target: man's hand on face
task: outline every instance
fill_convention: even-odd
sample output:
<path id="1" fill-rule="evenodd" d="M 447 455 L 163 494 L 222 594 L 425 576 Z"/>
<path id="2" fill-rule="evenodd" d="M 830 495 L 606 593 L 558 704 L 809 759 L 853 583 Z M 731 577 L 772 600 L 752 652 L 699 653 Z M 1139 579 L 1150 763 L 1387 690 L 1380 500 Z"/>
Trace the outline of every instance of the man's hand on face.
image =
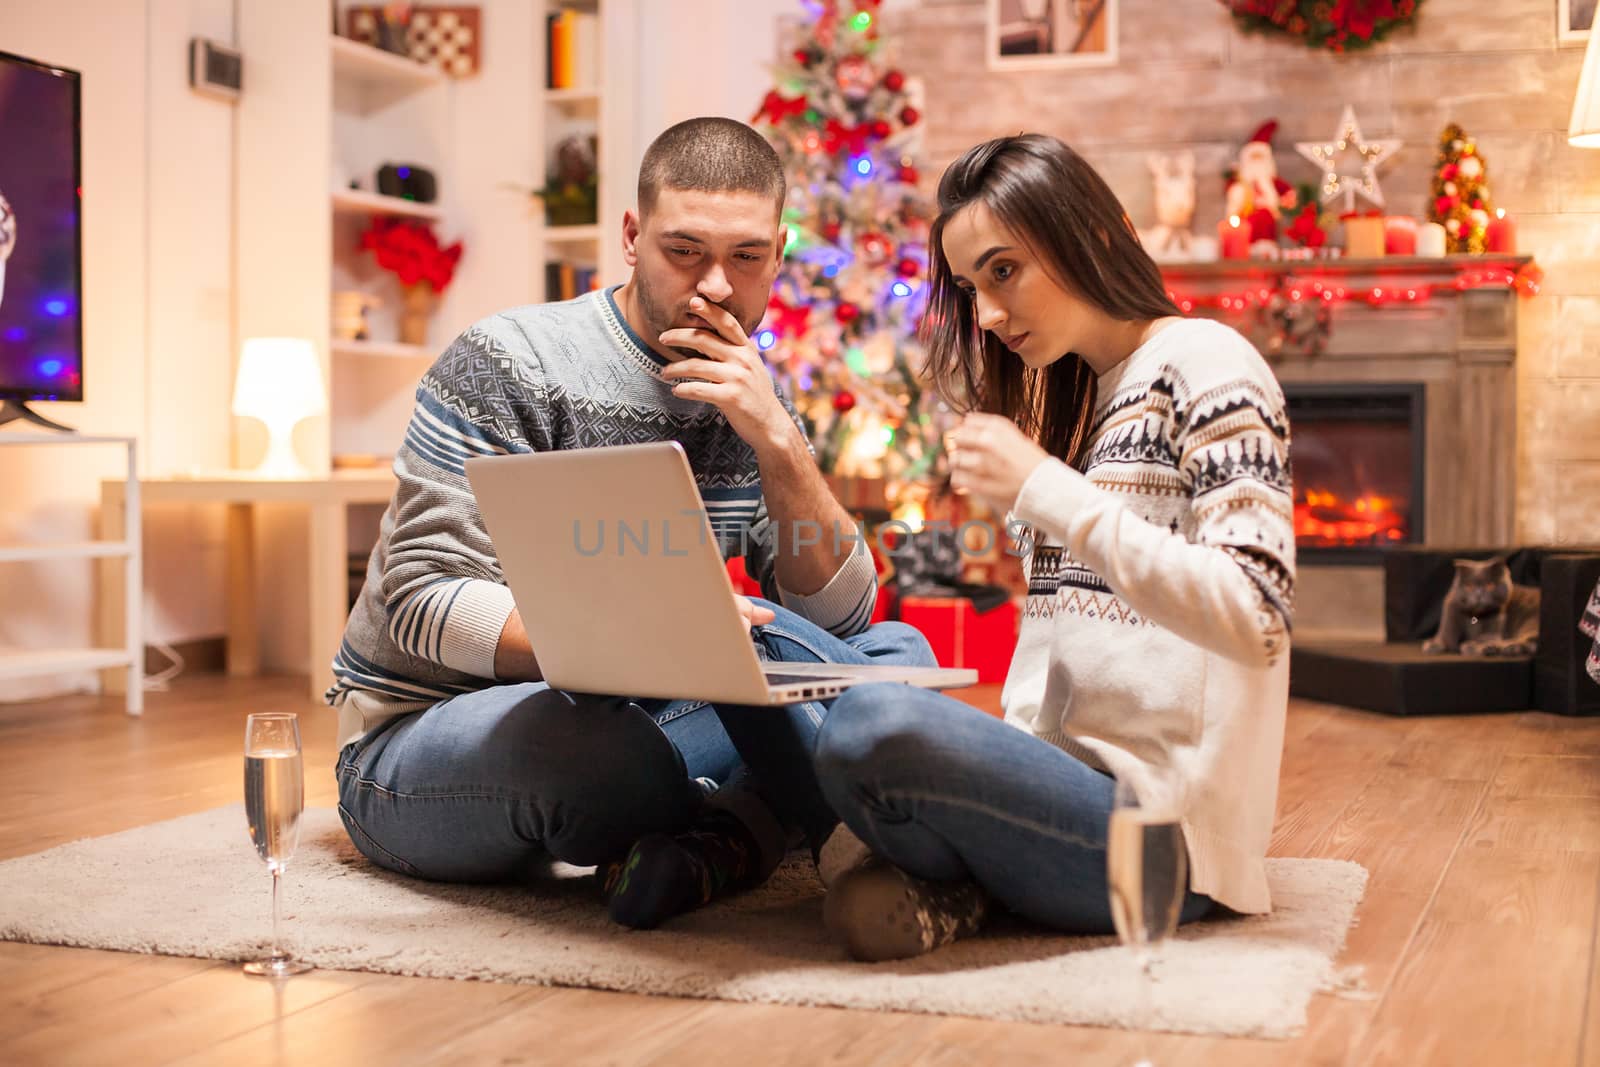
<path id="1" fill-rule="evenodd" d="M 772 622 L 775 618 L 775 613 L 769 608 L 757 605 L 747 597 L 735 593 L 735 602 L 747 629 L 753 626 L 762 625 Z"/>
<path id="2" fill-rule="evenodd" d="M 663 332 L 658 339 L 666 347 L 692 350 L 701 354 L 671 363 L 662 372 L 677 397 L 713 403 L 724 415 L 735 432 L 760 453 L 764 446 L 779 444 L 797 430 L 776 395 L 771 377 L 757 349 L 735 317 L 725 309 L 699 296 L 690 301 L 689 311 L 709 323 L 710 329 L 676 328 Z"/>

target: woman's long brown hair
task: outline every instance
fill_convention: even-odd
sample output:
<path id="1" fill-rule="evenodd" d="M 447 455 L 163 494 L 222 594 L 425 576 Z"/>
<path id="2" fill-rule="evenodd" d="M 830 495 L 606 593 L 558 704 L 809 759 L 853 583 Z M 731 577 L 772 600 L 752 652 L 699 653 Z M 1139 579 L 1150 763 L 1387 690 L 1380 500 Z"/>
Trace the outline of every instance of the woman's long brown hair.
<path id="1" fill-rule="evenodd" d="M 1143 249 L 1119 201 L 1101 177 L 1073 149 L 1052 136 L 1028 134 L 992 140 L 970 149 L 944 171 L 938 190 L 939 214 L 930 231 L 931 290 L 921 329 L 929 373 L 939 394 L 958 411 L 974 410 L 1007 416 L 1053 456 L 1075 465 L 1086 440 L 1095 407 L 1095 374 L 1083 358 L 1071 352 L 1041 371 L 1027 368 L 1001 341 L 978 326 L 974 302 L 957 286 L 942 247 L 942 233 L 953 216 L 972 203 L 983 203 L 996 219 L 1028 246 L 1061 285 L 1120 321 L 1149 320 L 1182 314 L 1168 296 L 1158 268 Z"/>

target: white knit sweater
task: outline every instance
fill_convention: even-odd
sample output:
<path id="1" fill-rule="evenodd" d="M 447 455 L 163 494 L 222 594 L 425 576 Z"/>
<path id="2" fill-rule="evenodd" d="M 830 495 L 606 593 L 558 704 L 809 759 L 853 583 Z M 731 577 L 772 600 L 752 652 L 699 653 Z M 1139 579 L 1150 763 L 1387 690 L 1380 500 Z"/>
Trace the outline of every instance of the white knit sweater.
<path id="1" fill-rule="evenodd" d="M 1034 546 L 1024 560 L 1030 584 L 1019 640 L 1002 697 L 1006 720 L 1096 766 L 1139 782 L 1153 765 L 1171 768 L 1183 789 L 1182 825 L 1191 858 L 1191 887 L 1242 913 L 1270 911 L 1264 863 L 1273 823 L 1287 702 L 1289 625 L 1295 575 L 1288 425 L 1282 391 L 1260 354 L 1234 330 L 1207 319 L 1171 323 L 1099 380 L 1096 412 L 1082 473 L 1055 459 L 1042 464 L 1023 485 L 1013 516 L 1033 530 Z"/>

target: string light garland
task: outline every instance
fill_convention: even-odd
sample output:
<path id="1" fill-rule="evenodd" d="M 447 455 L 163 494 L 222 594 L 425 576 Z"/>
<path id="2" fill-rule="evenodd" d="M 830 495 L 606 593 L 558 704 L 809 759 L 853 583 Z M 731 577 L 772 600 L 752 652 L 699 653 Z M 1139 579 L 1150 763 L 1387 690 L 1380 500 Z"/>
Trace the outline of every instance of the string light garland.
<path id="1" fill-rule="evenodd" d="M 1266 354 L 1275 358 L 1291 348 L 1314 358 L 1324 352 L 1331 334 L 1333 307 L 1363 303 L 1373 307 L 1425 303 L 1438 294 L 1488 288 L 1509 288 L 1525 299 L 1538 294 L 1544 272 L 1532 261 L 1513 269 L 1492 264 L 1466 269 L 1447 282 L 1392 281 L 1355 285 L 1332 281 L 1309 273 L 1281 273 L 1236 290 L 1200 295 L 1183 295 L 1169 287 L 1167 295 L 1185 314 L 1212 308 L 1233 315 L 1253 315 L 1264 329 Z"/>

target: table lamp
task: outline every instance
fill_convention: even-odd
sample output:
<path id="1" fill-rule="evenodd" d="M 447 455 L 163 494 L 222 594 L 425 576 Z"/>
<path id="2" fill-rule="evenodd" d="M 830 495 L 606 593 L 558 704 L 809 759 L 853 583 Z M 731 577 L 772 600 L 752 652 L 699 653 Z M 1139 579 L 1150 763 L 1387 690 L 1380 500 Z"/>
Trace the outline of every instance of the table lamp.
<path id="1" fill-rule="evenodd" d="M 1569 124 L 1568 139 L 1572 146 L 1585 148 L 1600 148 L 1600 27 L 1590 32 Z"/>
<path id="2" fill-rule="evenodd" d="M 292 443 L 293 428 L 301 419 L 326 412 L 328 403 L 314 344 L 302 338 L 249 338 L 244 343 L 235 381 L 232 410 L 235 415 L 257 418 L 266 425 L 269 437 L 266 455 L 252 474 L 270 478 L 300 478 L 314 475 L 295 455 Z"/>

